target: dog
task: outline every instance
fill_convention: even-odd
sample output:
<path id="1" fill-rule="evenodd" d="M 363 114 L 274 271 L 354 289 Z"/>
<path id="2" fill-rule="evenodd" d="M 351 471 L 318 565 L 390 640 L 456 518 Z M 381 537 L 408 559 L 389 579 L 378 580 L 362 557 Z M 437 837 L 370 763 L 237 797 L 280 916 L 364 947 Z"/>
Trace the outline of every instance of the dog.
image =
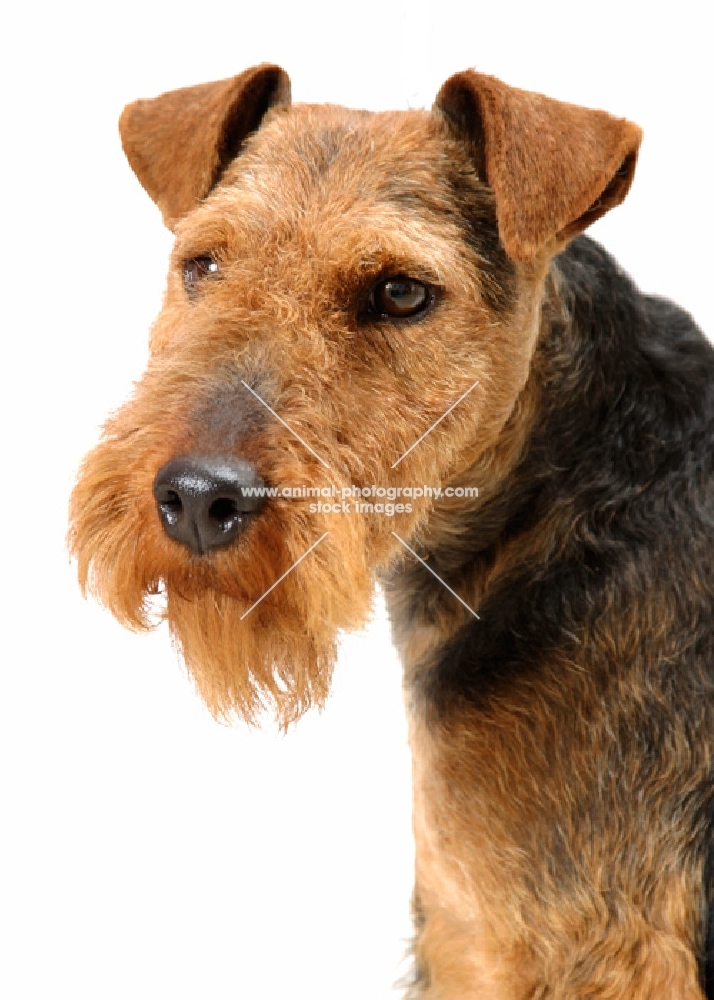
<path id="1" fill-rule="evenodd" d="M 148 370 L 82 466 L 71 500 L 69 540 L 81 581 L 129 628 L 148 628 L 156 619 L 156 595 L 203 699 L 215 715 L 257 722 L 267 709 L 286 727 L 327 697 L 339 634 L 368 621 L 376 582 L 382 584 L 402 665 L 413 763 L 416 862 L 413 1000 L 645 1000 L 714 998 L 713 908 L 714 586 L 713 489 L 714 351 L 684 310 L 642 292 L 584 229 L 625 198 L 633 178 L 642 133 L 626 120 L 517 89 L 469 69 L 442 86 L 431 111 L 378 113 L 291 103 L 289 79 L 280 67 L 264 64 L 220 82 L 191 87 L 128 105 L 119 123 L 125 155 L 176 237 L 164 305 L 152 331 Z"/>

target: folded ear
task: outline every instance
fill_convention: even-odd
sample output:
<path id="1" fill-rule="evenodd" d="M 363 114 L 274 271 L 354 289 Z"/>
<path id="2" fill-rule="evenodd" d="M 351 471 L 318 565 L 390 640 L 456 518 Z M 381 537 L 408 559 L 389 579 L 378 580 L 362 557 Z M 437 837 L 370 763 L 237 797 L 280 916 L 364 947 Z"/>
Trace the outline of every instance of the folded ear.
<path id="1" fill-rule="evenodd" d="M 506 86 L 495 78 L 470 71 L 455 74 L 441 88 L 434 106 L 458 132 L 469 139 L 482 175 L 494 192 L 500 236 L 507 253 L 515 260 L 531 260 L 543 249 L 559 250 L 563 244 L 625 198 L 631 184 L 642 134 L 636 125 L 601 112 L 557 101 L 541 95 Z"/>
<path id="2" fill-rule="evenodd" d="M 279 66 L 262 64 L 229 79 L 168 92 L 153 99 L 135 101 L 124 109 L 119 124 L 124 151 L 141 184 L 161 210 L 166 224 L 171 229 L 179 218 L 197 205 L 217 183 L 224 169 L 236 155 L 244 139 L 257 128 L 269 108 L 290 103 L 290 80 Z"/>

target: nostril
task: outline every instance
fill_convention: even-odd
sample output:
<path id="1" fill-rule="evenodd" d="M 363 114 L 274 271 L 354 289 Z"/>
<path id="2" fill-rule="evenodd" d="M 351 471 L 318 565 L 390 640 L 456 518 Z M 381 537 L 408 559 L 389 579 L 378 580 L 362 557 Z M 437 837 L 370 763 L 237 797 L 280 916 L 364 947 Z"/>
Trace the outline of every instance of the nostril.
<path id="1" fill-rule="evenodd" d="M 175 524 L 183 513 L 183 502 L 176 491 L 165 487 L 163 490 L 157 490 L 157 504 L 167 523 L 171 524 Z"/>
<path id="2" fill-rule="evenodd" d="M 219 497 L 211 503 L 208 513 L 209 519 L 216 523 L 223 528 L 227 528 L 231 526 L 236 516 L 241 516 L 235 499 L 230 497 Z"/>

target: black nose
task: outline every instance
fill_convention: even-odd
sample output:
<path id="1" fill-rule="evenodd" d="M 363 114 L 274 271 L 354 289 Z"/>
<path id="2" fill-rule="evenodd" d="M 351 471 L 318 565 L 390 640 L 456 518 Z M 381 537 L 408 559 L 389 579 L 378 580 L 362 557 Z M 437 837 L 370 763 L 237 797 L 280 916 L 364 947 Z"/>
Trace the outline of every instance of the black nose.
<path id="1" fill-rule="evenodd" d="M 162 524 L 167 534 L 173 539 L 186 545 L 199 555 L 210 549 L 230 545 L 246 522 L 248 515 L 258 510 L 264 499 L 258 495 L 250 495 L 253 490 L 260 489 L 264 484 L 252 463 L 232 458 L 226 459 L 183 458 L 171 460 L 159 470 L 154 482 L 153 490 Z"/>

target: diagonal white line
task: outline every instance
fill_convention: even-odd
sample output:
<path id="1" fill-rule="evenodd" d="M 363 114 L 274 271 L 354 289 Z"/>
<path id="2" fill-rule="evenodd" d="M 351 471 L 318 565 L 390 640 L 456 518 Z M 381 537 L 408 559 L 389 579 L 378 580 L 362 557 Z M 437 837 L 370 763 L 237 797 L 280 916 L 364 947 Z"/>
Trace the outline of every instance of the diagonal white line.
<path id="1" fill-rule="evenodd" d="M 267 590 L 264 593 L 243 615 L 241 615 L 239 620 L 243 620 L 278 584 L 328 535 L 330 532 L 325 532 L 302 556 L 298 558 L 280 578 Z"/>
<path id="2" fill-rule="evenodd" d="M 467 604 L 462 599 L 458 594 L 443 581 L 426 562 L 422 559 L 417 554 L 396 532 L 392 531 L 392 533 L 401 543 L 428 571 L 464 606 L 476 619 L 480 620 L 480 616 Z"/>
<path id="3" fill-rule="evenodd" d="M 327 469 L 331 468 L 282 418 L 281 418 L 243 379 L 241 382 L 271 413 L 284 426 L 322 463 Z"/>
<path id="4" fill-rule="evenodd" d="M 402 455 L 391 467 L 393 469 L 433 430 L 479 383 L 478 379 L 449 409 L 429 427 L 425 433 L 405 452 Z"/>

